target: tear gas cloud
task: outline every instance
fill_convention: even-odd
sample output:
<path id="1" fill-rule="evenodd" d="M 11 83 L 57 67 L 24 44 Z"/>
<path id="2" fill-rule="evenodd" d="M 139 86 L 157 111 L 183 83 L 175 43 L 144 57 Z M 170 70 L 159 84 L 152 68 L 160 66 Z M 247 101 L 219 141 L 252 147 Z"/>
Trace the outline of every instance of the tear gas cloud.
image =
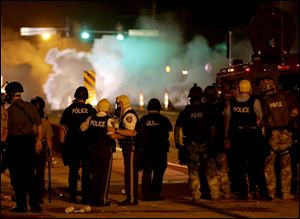
<path id="1" fill-rule="evenodd" d="M 36 45 L 25 40 L 3 41 L 4 49 L 2 75 L 5 81 L 20 81 L 25 88 L 24 99 L 28 99 L 35 95 L 39 95 L 45 98 L 51 109 L 63 109 L 68 105 L 77 87 L 83 85 L 83 71 L 91 69 L 96 72 L 96 81 L 97 101 L 106 96 L 113 104 L 117 95 L 124 94 L 129 96 L 132 103 L 137 105 L 139 101 L 139 94 L 143 91 L 145 104 L 153 97 L 158 98 L 163 103 L 164 93 L 168 92 L 170 102 L 175 106 L 182 106 L 186 104 L 189 89 L 196 83 L 203 88 L 215 82 L 216 74 L 220 69 L 228 64 L 226 56 L 226 42 L 212 48 L 208 45 L 208 41 L 202 36 L 196 36 L 189 42 L 183 45 L 179 28 L 174 24 L 156 23 L 147 18 L 140 18 L 138 29 L 145 29 L 154 28 L 163 33 L 161 37 L 129 37 L 122 41 L 118 41 L 114 36 L 105 35 L 101 38 L 96 39 L 89 50 L 79 42 L 75 43 L 75 39 L 61 39 L 50 45 L 43 43 Z M 249 41 L 233 44 L 232 56 L 245 60 L 249 60 L 252 53 Z M 167 65 L 171 67 L 171 72 L 164 71 Z M 189 71 L 187 75 L 182 74 L 183 70 Z"/>

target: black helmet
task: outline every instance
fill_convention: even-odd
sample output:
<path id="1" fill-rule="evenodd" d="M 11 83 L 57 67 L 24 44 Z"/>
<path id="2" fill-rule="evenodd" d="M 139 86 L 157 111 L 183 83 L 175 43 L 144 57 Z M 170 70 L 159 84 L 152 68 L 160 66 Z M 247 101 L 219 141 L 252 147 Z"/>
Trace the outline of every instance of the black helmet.
<path id="1" fill-rule="evenodd" d="M 150 111 L 159 111 L 161 110 L 161 106 L 160 101 L 156 98 L 152 98 L 148 103 L 147 110 Z"/>
<path id="2" fill-rule="evenodd" d="M 212 101 L 216 99 L 217 95 L 215 87 L 211 85 L 207 86 L 204 90 L 204 95 L 206 100 L 212 100 Z"/>
<path id="3" fill-rule="evenodd" d="M 193 87 L 190 89 L 188 97 L 192 99 L 196 99 L 201 100 L 201 99 L 203 96 L 203 92 L 201 87 L 197 86 L 197 83 L 194 83 Z"/>
<path id="4" fill-rule="evenodd" d="M 39 104 L 38 107 L 40 109 L 44 109 L 45 107 L 45 102 L 43 98 L 38 96 L 36 96 L 31 99 L 31 103 L 34 105 Z"/>
<path id="5" fill-rule="evenodd" d="M 45 103 L 44 99 L 38 96 L 36 96 L 32 98 L 30 102 L 36 107 L 39 114 L 41 118 L 44 118 L 44 113 Z"/>
<path id="6" fill-rule="evenodd" d="M 15 82 L 11 82 L 7 84 L 5 88 L 6 94 L 10 97 L 14 96 L 17 93 L 22 93 L 24 92 L 23 87 L 19 82 L 13 81 Z"/>
<path id="7" fill-rule="evenodd" d="M 81 86 L 77 88 L 75 92 L 74 97 L 77 99 L 81 99 L 85 100 L 88 99 L 88 91 L 86 87 L 82 86 Z"/>

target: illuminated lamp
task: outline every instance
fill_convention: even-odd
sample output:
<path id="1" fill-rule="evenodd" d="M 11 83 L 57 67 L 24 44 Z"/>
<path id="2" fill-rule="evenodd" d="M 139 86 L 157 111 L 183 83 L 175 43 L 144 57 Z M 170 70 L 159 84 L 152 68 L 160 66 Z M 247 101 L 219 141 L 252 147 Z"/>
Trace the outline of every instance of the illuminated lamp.
<path id="1" fill-rule="evenodd" d="M 289 68 L 289 65 L 279 65 L 277 66 L 278 70 L 289 70 L 290 66 Z"/>
<path id="2" fill-rule="evenodd" d="M 248 67 L 243 70 L 246 72 L 250 72 L 250 67 Z"/>

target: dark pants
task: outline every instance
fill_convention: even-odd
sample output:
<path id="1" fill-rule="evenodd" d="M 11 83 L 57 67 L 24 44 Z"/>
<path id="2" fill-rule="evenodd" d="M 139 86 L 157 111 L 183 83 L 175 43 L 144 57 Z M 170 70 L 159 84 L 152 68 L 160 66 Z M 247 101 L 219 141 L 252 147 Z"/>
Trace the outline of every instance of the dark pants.
<path id="1" fill-rule="evenodd" d="M 234 139 L 231 139 L 232 147 L 231 156 L 232 154 L 232 159 L 231 164 L 233 181 L 236 183 L 236 188 L 239 196 L 244 197 L 248 197 L 248 192 L 255 193 L 257 188 L 261 196 L 265 196 L 267 192 L 265 179 L 264 174 L 264 162 L 265 158 L 261 143 L 261 138 L 260 134 L 258 130 L 239 130 L 232 135 Z M 248 176 L 249 186 L 247 183 L 246 176 Z"/>
<path id="2" fill-rule="evenodd" d="M 90 190 L 90 172 L 87 161 L 85 160 L 79 159 L 75 159 L 71 161 L 70 160 L 69 169 L 69 174 L 68 178 L 69 186 L 70 199 L 73 201 L 76 201 L 78 180 L 81 180 L 81 198 L 82 202 L 88 202 L 89 198 Z M 80 177 L 79 172 L 80 166 L 82 175 Z"/>
<path id="3" fill-rule="evenodd" d="M 138 175 L 137 156 L 137 150 L 135 150 L 135 146 L 134 143 L 122 143 L 122 151 L 124 162 L 124 175 L 125 189 L 125 193 L 130 202 L 134 202 L 138 200 Z"/>
<path id="4" fill-rule="evenodd" d="M 112 166 L 112 162 L 113 158 L 112 153 L 112 147 L 110 146 L 96 145 L 91 147 L 90 157 L 91 159 L 91 171 L 92 175 L 91 180 L 91 200 L 92 204 L 97 205 L 105 204 L 108 200 L 108 196 Z"/>
<path id="5" fill-rule="evenodd" d="M 27 193 L 29 196 L 29 203 L 32 208 L 38 206 L 38 191 L 36 175 L 35 170 L 35 142 L 36 144 L 35 136 L 8 136 L 9 164 L 9 169 L 10 173 L 11 181 L 16 197 L 16 203 L 19 208 L 27 208 Z"/>
<path id="6" fill-rule="evenodd" d="M 37 183 L 38 191 L 38 199 L 39 203 L 43 203 L 44 192 L 45 186 L 45 176 L 46 158 L 47 158 L 45 149 L 44 147 L 42 151 L 40 154 L 36 155 L 36 166 L 35 164 L 36 170 Z"/>
<path id="7" fill-rule="evenodd" d="M 142 156 L 143 167 L 142 182 L 142 188 L 143 196 L 144 200 L 147 200 L 158 199 L 160 196 L 162 188 L 163 178 L 165 171 L 167 167 L 167 152 L 163 152 L 159 151 L 160 152 L 155 152 L 149 154 L 145 153 Z"/>
<path id="8" fill-rule="evenodd" d="M 72 201 L 76 201 L 76 197 L 78 192 L 77 190 L 78 180 L 81 180 L 81 201 L 84 202 L 88 202 L 90 197 L 89 198 L 90 192 L 90 179 L 91 175 L 89 166 L 88 153 L 88 146 L 86 146 L 83 150 L 83 146 L 75 145 L 76 144 L 72 145 L 74 146 L 72 153 L 71 152 L 69 156 L 68 154 L 69 160 L 68 162 L 69 172 L 68 180 L 69 184 L 69 188 L 70 200 Z M 81 175 L 80 177 L 79 170 L 81 167 Z"/>

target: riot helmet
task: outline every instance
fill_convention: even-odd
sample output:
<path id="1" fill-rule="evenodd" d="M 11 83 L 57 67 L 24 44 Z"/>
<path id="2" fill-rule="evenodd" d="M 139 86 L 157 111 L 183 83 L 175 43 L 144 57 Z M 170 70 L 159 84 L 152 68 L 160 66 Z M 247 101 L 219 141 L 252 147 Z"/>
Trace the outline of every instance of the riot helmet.
<path id="1" fill-rule="evenodd" d="M 100 111 L 105 112 L 109 112 L 111 109 L 111 105 L 109 101 L 105 98 L 104 98 L 100 100 L 97 105 L 97 111 L 100 112 Z"/>
<path id="2" fill-rule="evenodd" d="M 124 108 L 126 108 L 130 107 L 130 101 L 128 97 L 129 96 L 123 95 L 121 95 L 117 97 L 116 100 L 117 105 L 121 103 L 122 103 Z"/>
<path id="3" fill-rule="evenodd" d="M 259 91 L 261 94 L 270 93 L 275 93 L 277 92 L 275 83 L 274 82 L 272 79 L 264 79 L 259 82 Z"/>
<path id="4" fill-rule="evenodd" d="M 39 110 L 40 109 L 44 109 L 45 107 L 45 102 L 43 98 L 38 96 L 34 96 L 31 100 L 30 102 L 34 105 L 38 105 Z"/>
<path id="5" fill-rule="evenodd" d="M 215 86 L 210 85 L 208 86 L 204 89 L 204 96 L 206 100 L 206 101 L 210 101 L 214 102 L 215 101 L 217 97 L 217 93 L 215 88 L 213 87 Z"/>
<path id="6" fill-rule="evenodd" d="M 76 99 L 80 99 L 84 100 L 88 99 L 88 91 L 86 87 L 82 86 L 81 86 L 77 88 L 75 92 L 74 96 Z"/>
<path id="7" fill-rule="evenodd" d="M 148 102 L 147 109 L 149 111 L 158 111 L 158 113 L 161 109 L 161 105 L 160 102 L 157 98 L 153 98 Z"/>
<path id="8" fill-rule="evenodd" d="M 11 82 L 6 85 L 5 90 L 7 95 L 11 98 L 18 93 L 23 93 L 24 91 L 22 84 L 18 83 L 20 82 L 15 81 L 13 82 Z"/>
<path id="9" fill-rule="evenodd" d="M 246 79 L 244 79 L 240 81 L 238 87 L 238 92 L 241 93 L 246 93 L 251 94 L 252 92 L 252 87 L 250 81 Z"/>
<path id="10" fill-rule="evenodd" d="M 114 116 L 116 117 L 120 117 L 122 113 L 122 109 L 123 110 L 129 107 L 130 107 L 130 101 L 128 97 L 129 96 L 123 95 L 119 95 L 121 96 L 116 97 L 116 107 L 114 111 Z"/>
<path id="11" fill-rule="evenodd" d="M 30 102 L 36 107 L 38 111 L 41 118 L 45 117 L 44 116 L 44 114 L 45 102 L 43 98 L 38 96 L 36 96 L 32 98 Z"/>
<path id="12" fill-rule="evenodd" d="M 190 90 L 188 96 L 189 99 L 193 101 L 196 100 L 201 100 L 203 96 L 203 91 L 201 87 L 197 86 L 197 83 L 194 83 L 193 87 Z"/>

